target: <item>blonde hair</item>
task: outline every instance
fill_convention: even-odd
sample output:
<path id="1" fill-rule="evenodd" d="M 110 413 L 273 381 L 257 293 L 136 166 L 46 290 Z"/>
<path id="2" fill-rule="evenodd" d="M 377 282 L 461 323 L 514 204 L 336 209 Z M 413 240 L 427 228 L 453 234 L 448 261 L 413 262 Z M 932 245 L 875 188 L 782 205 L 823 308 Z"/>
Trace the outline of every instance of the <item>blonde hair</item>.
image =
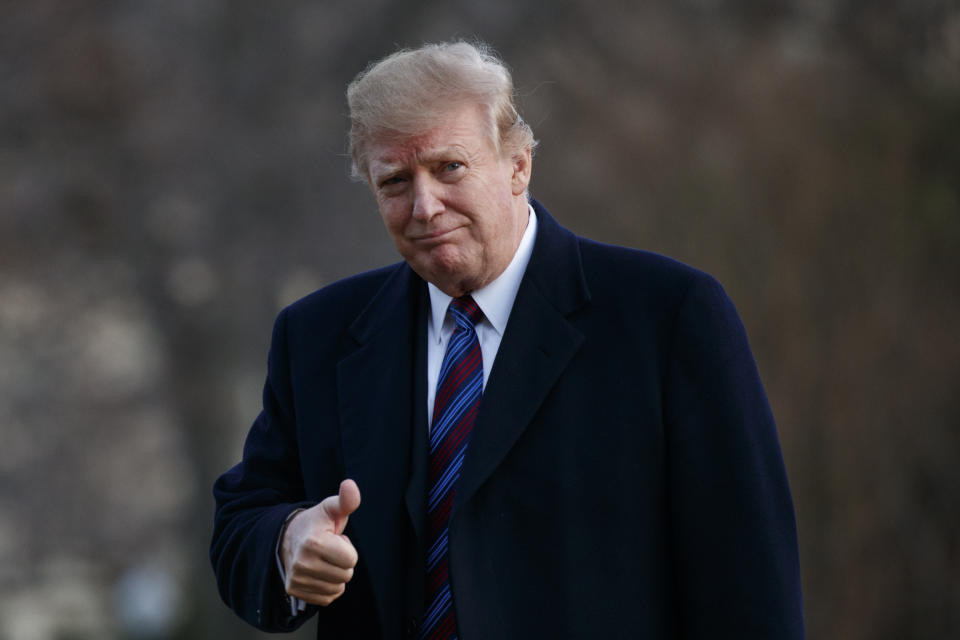
<path id="1" fill-rule="evenodd" d="M 484 44 L 459 41 L 450 43 L 427 44 L 417 49 L 402 49 L 369 66 L 349 84 L 347 94 L 351 124 L 349 139 L 349 150 L 354 178 L 366 179 L 367 170 L 366 145 L 372 137 L 384 133 L 403 136 L 422 134 L 434 127 L 439 117 L 461 104 L 474 103 L 485 107 L 489 118 L 491 139 L 498 152 L 512 152 L 537 145 L 532 130 L 520 116 L 515 104 L 512 78 L 504 63 Z"/>

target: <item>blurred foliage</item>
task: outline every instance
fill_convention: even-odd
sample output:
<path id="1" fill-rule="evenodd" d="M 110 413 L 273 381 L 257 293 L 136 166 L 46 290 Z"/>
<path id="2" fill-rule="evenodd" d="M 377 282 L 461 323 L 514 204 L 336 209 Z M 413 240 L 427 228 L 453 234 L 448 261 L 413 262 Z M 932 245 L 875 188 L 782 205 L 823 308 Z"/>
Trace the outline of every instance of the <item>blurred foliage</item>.
<path id="1" fill-rule="evenodd" d="M 213 479 L 238 458 L 243 436 L 257 410 L 272 317 L 282 305 L 338 277 L 397 260 L 364 187 L 348 182 L 344 86 L 367 62 L 403 45 L 461 37 L 486 39 L 512 64 L 524 110 L 540 141 L 531 191 L 566 225 L 593 238 L 670 254 L 720 277 L 742 313 L 778 422 L 798 512 L 809 637 L 859 639 L 942 638 L 960 635 L 960 393 L 960 7 L 932 0 L 656 1 L 467 2 L 146 0 L 139 2 L 33 0 L 0 4 L 0 440 L 0 638 L 258 638 L 219 603 L 206 557 Z"/>

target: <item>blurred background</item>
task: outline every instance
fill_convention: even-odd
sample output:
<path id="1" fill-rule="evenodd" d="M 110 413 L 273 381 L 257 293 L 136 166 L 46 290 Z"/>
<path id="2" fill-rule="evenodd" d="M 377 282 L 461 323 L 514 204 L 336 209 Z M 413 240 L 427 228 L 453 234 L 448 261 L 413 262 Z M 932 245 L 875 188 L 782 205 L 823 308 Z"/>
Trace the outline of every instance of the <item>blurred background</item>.
<path id="1" fill-rule="evenodd" d="M 0 2 L 0 640 L 259 638 L 219 602 L 206 553 L 212 521 L 211 482 L 239 458 L 244 435 L 257 412 L 272 321 L 280 307 L 337 278 L 397 260 L 368 192 L 348 179 L 344 88 L 357 71 L 399 46 L 461 37 L 485 39 L 511 64 L 525 116 L 539 138 L 531 191 L 566 226 L 596 239 L 665 253 L 718 276 L 741 311 L 776 416 L 798 515 L 808 637 L 874 640 L 960 636 L 960 6 L 932 0 L 619 1 L 613 0 L 346 0 L 261 2 L 256 0 L 32 0 Z"/>

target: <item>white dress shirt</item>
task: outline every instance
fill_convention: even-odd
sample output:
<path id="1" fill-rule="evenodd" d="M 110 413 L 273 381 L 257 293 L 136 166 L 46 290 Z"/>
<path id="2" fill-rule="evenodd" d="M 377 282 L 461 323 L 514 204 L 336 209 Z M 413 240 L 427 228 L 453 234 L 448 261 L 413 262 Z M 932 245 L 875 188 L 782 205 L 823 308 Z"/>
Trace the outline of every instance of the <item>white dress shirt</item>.
<path id="1" fill-rule="evenodd" d="M 483 363 L 483 384 L 485 388 L 522 279 L 532 254 L 536 234 L 537 220 L 532 206 L 528 205 L 529 215 L 527 225 L 518 247 L 510 263 L 498 277 L 482 288 L 470 294 L 483 313 L 483 317 L 475 328 L 480 345 Z M 455 321 L 446 313 L 452 298 L 431 283 L 428 283 L 431 307 L 427 322 L 427 408 L 428 424 L 432 423 L 434 403 L 438 378 L 446 348 L 455 327 Z"/>

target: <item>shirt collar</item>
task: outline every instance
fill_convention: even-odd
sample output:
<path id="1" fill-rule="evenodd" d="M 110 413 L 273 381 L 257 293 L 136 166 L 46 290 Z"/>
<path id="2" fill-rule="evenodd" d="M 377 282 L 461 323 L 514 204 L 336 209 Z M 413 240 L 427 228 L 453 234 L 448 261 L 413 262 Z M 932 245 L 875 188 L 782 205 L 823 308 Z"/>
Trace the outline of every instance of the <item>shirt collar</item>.
<path id="1" fill-rule="evenodd" d="M 528 203 L 528 221 L 523 236 L 511 261 L 500 275 L 484 287 L 475 291 L 470 294 L 483 312 L 485 319 L 502 338 L 516 295 L 532 253 L 536 235 L 537 219 L 533 208 Z M 452 298 L 443 292 L 432 283 L 428 283 L 431 305 L 430 324 L 428 331 L 429 338 L 437 343 L 441 342 L 441 331 L 449 304 Z"/>

